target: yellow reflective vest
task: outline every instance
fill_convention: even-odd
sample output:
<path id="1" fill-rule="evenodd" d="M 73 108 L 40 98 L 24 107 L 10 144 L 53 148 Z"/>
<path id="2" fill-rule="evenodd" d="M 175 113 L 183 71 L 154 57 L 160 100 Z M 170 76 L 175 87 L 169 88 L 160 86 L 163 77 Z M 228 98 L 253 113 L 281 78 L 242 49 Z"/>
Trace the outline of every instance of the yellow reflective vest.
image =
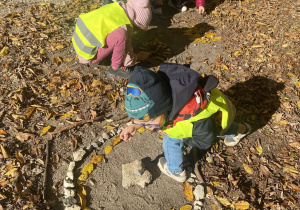
<path id="1" fill-rule="evenodd" d="M 132 25 L 125 12 L 123 8 L 116 2 L 114 3 L 108 4 L 88 13 L 83 13 L 79 15 L 73 35 L 72 40 L 75 49 L 78 54 L 82 57 L 88 59 L 92 59 L 96 55 L 98 48 L 105 46 L 105 42 L 107 35 L 116 29 L 123 25 Z"/>
<path id="2" fill-rule="evenodd" d="M 189 119 L 177 122 L 174 127 L 168 128 L 164 127 L 163 126 L 162 131 L 171 138 L 175 138 L 180 139 L 189 138 L 193 137 L 193 129 L 194 123 L 197 123 L 197 121 L 207 118 L 208 118 L 217 112 L 220 111 L 222 112 L 221 123 L 222 130 L 220 134 L 221 134 L 225 133 L 228 128 L 232 123 L 234 119 L 235 115 L 235 108 L 234 106 L 228 98 L 219 90 L 215 88 L 211 92 L 210 102 L 207 105 L 199 114 Z"/>

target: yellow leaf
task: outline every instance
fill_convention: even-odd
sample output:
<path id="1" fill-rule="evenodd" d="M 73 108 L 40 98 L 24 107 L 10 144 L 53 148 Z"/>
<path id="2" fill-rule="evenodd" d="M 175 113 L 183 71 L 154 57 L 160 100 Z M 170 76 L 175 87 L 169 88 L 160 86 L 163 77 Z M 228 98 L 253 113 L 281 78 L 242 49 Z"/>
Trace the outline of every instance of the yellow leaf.
<path id="1" fill-rule="evenodd" d="M 214 196 L 225 206 L 230 206 L 231 204 L 226 198 L 218 197 L 220 196 Z"/>
<path id="2" fill-rule="evenodd" d="M 238 209 L 243 210 L 249 209 L 250 206 L 248 202 L 244 201 L 240 201 L 234 204 L 236 210 L 237 209 L 238 210 Z"/>
<path id="3" fill-rule="evenodd" d="M 26 119 L 29 119 L 33 112 L 34 112 L 35 108 L 36 107 L 31 107 L 27 109 L 24 115 L 26 116 Z"/>
<path id="4" fill-rule="evenodd" d="M 193 187 L 187 182 L 186 181 L 183 185 L 184 189 L 184 195 L 185 195 L 187 200 L 192 201 L 193 201 L 194 197 L 193 192 Z"/>
<path id="5" fill-rule="evenodd" d="M 209 38 L 215 35 L 215 33 L 213 32 L 209 32 L 205 34 L 205 37 Z"/>
<path id="6" fill-rule="evenodd" d="M 286 165 L 287 166 L 283 167 L 283 170 L 287 172 L 290 172 L 298 174 L 299 172 L 292 166 Z"/>
<path id="7" fill-rule="evenodd" d="M 239 51 L 235 51 L 234 54 L 235 57 L 237 57 L 241 54 L 240 53 Z"/>
<path id="8" fill-rule="evenodd" d="M 180 210 L 192 210 L 192 206 L 190 205 L 185 205 L 181 207 Z"/>
<path id="9" fill-rule="evenodd" d="M 95 166 L 91 163 L 90 163 L 88 164 L 87 164 L 83 167 L 82 172 L 83 173 L 87 172 L 89 174 L 93 171 L 94 167 Z"/>
<path id="10" fill-rule="evenodd" d="M 46 24 L 42 22 L 37 22 L 38 24 L 44 27 L 46 26 Z"/>
<path id="11" fill-rule="evenodd" d="M 58 57 L 54 58 L 53 57 L 53 62 L 58 66 L 62 64 L 62 60 Z"/>
<path id="12" fill-rule="evenodd" d="M 298 81 L 299 82 L 295 82 L 295 86 L 299 89 L 300 89 L 300 82 Z"/>
<path id="13" fill-rule="evenodd" d="M 51 126 L 47 126 L 43 128 L 40 134 L 40 136 L 42 136 L 46 134 L 51 128 Z"/>
<path id="14" fill-rule="evenodd" d="M 107 154 L 111 152 L 113 148 L 113 146 L 109 145 L 105 147 L 105 154 Z"/>
<path id="15" fill-rule="evenodd" d="M 73 117 L 73 113 L 68 112 L 68 113 L 65 114 L 60 117 L 60 119 L 64 119 L 70 117 L 68 116 Z"/>
<path id="16" fill-rule="evenodd" d="M 108 130 L 112 130 L 116 127 L 108 125 L 103 127 L 104 128 L 106 128 Z"/>
<path id="17" fill-rule="evenodd" d="M 64 45 L 59 43 L 54 47 L 57 49 L 63 49 L 64 47 Z"/>
<path id="18" fill-rule="evenodd" d="M 77 193 L 80 199 L 81 206 L 81 210 L 82 209 L 86 208 L 86 196 L 87 194 L 83 186 L 78 186 L 77 189 Z"/>
<path id="19" fill-rule="evenodd" d="M 298 108 L 300 109 L 300 101 L 297 101 Z"/>
<path id="20" fill-rule="evenodd" d="M 92 164 L 96 164 L 100 162 L 104 159 L 104 155 L 102 153 L 101 155 L 97 155 L 93 156 L 93 157 L 91 161 Z"/>
<path id="21" fill-rule="evenodd" d="M 210 39 L 212 40 L 210 41 L 221 41 L 221 37 L 214 37 Z"/>
<path id="22" fill-rule="evenodd" d="M 5 172 L 5 176 L 9 176 L 10 175 L 15 171 L 17 171 L 17 168 L 14 168 L 10 169 L 6 174 Z"/>
<path id="23" fill-rule="evenodd" d="M 70 95 L 70 91 L 66 89 L 62 89 L 61 92 L 61 96 L 64 98 L 68 98 Z"/>
<path id="24" fill-rule="evenodd" d="M 6 150 L 5 151 L 4 145 L 3 147 L 1 143 L 0 146 L 1 152 L 4 158 L 9 158 L 10 156 Z"/>
<path id="25" fill-rule="evenodd" d="M 228 67 L 224 64 L 221 65 L 222 69 L 227 70 L 228 70 Z"/>
<path id="26" fill-rule="evenodd" d="M 1 200 L 8 198 L 4 195 L 0 193 L 0 200 Z"/>
<path id="27" fill-rule="evenodd" d="M 248 165 L 243 163 L 243 166 L 246 172 L 250 174 L 253 174 L 253 169 Z"/>
<path id="28" fill-rule="evenodd" d="M 87 179 L 89 174 L 86 172 L 84 173 L 83 173 L 78 177 L 77 184 L 82 185 Z"/>
<path id="29" fill-rule="evenodd" d="M 0 54 L 1 56 L 5 56 L 7 53 L 8 55 L 9 49 L 8 47 L 4 47 L 1 51 Z"/>
<path id="30" fill-rule="evenodd" d="M 12 117 L 15 119 L 19 119 L 18 118 L 22 119 L 26 119 L 26 116 L 25 115 L 13 114 L 12 113 Z"/>
<path id="31" fill-rule="evenodd" d="M 113 141 L 112 144 L 112 146 L 114 146 L 118 144 L 121 140 L 120 136 L 116 136 Z"/>
<path id="32" fill-rule="evenodd" d="M 20 152 L 16 154 L 16 158 L 18 159 L 20 163 L 24 164 L 25 162 L 25 161 L 23 156 Z"/>
<path id="33" fill-rule="evenodd" d="M 137 132 L 141 133 L 145 132 L 146 129 L 144 127 L 140 127 L 137 131 Z"/>
<path id="34" fill-rule="evenodd" d="M 259 145 L 257 148 L 256 146 L 257 154 L 260 155 L 263 153 L 263 148 Z"/>
<path id="35" fill-rule="evenodd" d="M 44 49 L 40 49 L 40 54 L 44 55 L 45 53 L 46 55 L 46 50 Z"/>

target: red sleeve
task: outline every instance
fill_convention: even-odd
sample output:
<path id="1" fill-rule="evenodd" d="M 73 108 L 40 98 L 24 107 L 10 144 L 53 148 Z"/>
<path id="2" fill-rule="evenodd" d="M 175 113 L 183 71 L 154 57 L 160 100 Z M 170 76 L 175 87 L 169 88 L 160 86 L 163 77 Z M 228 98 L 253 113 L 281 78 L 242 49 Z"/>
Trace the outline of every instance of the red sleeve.
<path id="1" fill-rule="evenodd" d="M 197 7 L 201 6 L 205 7 L 205 0 L 196 0 L 196 7 L 199 8 Z"/>

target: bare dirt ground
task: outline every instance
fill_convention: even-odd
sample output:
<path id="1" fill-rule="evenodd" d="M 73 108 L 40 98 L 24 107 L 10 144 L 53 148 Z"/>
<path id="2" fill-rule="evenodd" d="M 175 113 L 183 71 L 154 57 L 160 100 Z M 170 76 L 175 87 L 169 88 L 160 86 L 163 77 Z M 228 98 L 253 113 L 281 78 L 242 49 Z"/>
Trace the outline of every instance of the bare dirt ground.
<path id="1" fill-rule="evenodd" d="M 201 16 L 196 13 L 192 2 L 189 10 L 184 13 L 178 13 L 166 5 L 163 9 L 163 15 L 154 15 L 149 31 L 136 30 L 133 39 L 134 50 L 152 50 L 156 53 L 148 60 L 140 64 L 156 71 L 160 63 L 165 62 L 184 64 L 190 64 L 191 68 L 203 74 L 212 74 L 218 77 L 220 82 L 219 88 L 227 94 L 237 107 L 237 122 L 248 122 L 253 128 L 253 132 L 237 146 L 231 148 L 224 145 L 222 139 L 214 144 L 210 150 L 202 154 L 200 169 L 205 180 L 207 193 L 215 197 L 223 209 L 299 209 L 300 203 L 299 185 L 300 131 L 299 116 L 300 107 L 299 54 L 300 26 L 299 1 L 289 0 L 257 0 L 231 1 L 214 0 L 207 1 L 206 16 Z M 110 133 L 121 128 L 128 120 L 125 114 L 123 100 L 126 83 L 117 83 L 106 78 L 107 65 L 91 66 L 78 64 L 71 42 L 71 38 L 78 14 L 96 9 L 104 3 L 99 0 L 50 1 L 26 0 L 5 0 L 0 2 L 0 142 L 1 146 L 0 167 L 0 209 L 64 209 L 63 200 L 63 181 L 74 150 L 88 146 L 99 139 L 105 133 L 112 135 L 100 147 L 88 152 L 76 166 L 75 181 L 79 176 L 82 169 L 96 155 L 104 154 L 106 146 L 111 145 L 116 136 Z M 122 209 L 126 210 L 139 209 L 191 209 L 193 202 L 184 195 L 182 185 L 161 174 L 156 164 L 159 157 L 163 155 L 162 142 L 158 135 L 145 131 L 137 134 L 131 142 L 121 142 L 114 146 L 112 151 L 105 155 L 105 161 L 93 165 L 94 169 L 85 182 L 78 187 L 84 187 L 86 192 L 81 205 L 83 209 Z M 146 167 L 153 175 L 153 181 L 146 187 L 133 186 L 128 189 L 122 188 L 122 165 L 137 159 L 142 159 Z M 218 209 L 211 198 L 205 198 L 205 209 Z M 47 169 L 46 183 L 44 178 L 46 165 Z M 55 132 L 51 140 L 50 132 Z M 77 195 L 78 205 L 81 201 Z M 46 159 L 49 155 L 48 165 Z"/>

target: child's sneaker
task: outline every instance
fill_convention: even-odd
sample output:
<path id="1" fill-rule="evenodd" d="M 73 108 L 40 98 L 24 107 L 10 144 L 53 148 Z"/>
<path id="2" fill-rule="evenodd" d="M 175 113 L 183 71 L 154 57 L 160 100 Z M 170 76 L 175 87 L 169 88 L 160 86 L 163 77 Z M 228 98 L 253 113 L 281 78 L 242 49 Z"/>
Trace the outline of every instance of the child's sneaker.
<path id="1" fill-rule="evenodd" d="M 119 81 L 122 79 L 129 79 L 133 71 L 132 72 L 129 68 L 125 67 L 121 67 L 116 69 L 111 68 L 113 67 L 111 65 L 110 68 L 109 68 L 107 73 L 107 77 L 114 80 Z"/>
<path id="2" fill-rule="evenodd" d="M 163 158 L 160 158 L 158 162 L 158 166 L 162 173 L 163 173 L 170 177 L 179 182 L 185 182 L 187 178 L 186 172 L 185 170 L 182 172 L 178 174 L 172 173 L 171 173 L 167 167 L 167 163 L 165 157 L 161 157 Z"/>
<path id="3" fill-rule="evenodd" d="M 184 5 L 189 2 L 188 1 L 184 1 L 182 4 L 181 0 L 169 0 L 168 2 L 169 6 L 173 7 L 174 8 L 179 11 L 183 12 L 187 11 L 187 7 Z"/>
<path id="4" fill-rule="evenodd" d="M 240 134 L 238 134 L 235 136 L 231 138 L 229 137 L 225 137 L 224 142 L 226 146 L 234 146 L 242 139 L 250 133 L 252 128 L 251 127 L 249 124 L 245 123 L 244 124 L 246 127 L 246 131 L 245 129 L 244 133 Z"/>

